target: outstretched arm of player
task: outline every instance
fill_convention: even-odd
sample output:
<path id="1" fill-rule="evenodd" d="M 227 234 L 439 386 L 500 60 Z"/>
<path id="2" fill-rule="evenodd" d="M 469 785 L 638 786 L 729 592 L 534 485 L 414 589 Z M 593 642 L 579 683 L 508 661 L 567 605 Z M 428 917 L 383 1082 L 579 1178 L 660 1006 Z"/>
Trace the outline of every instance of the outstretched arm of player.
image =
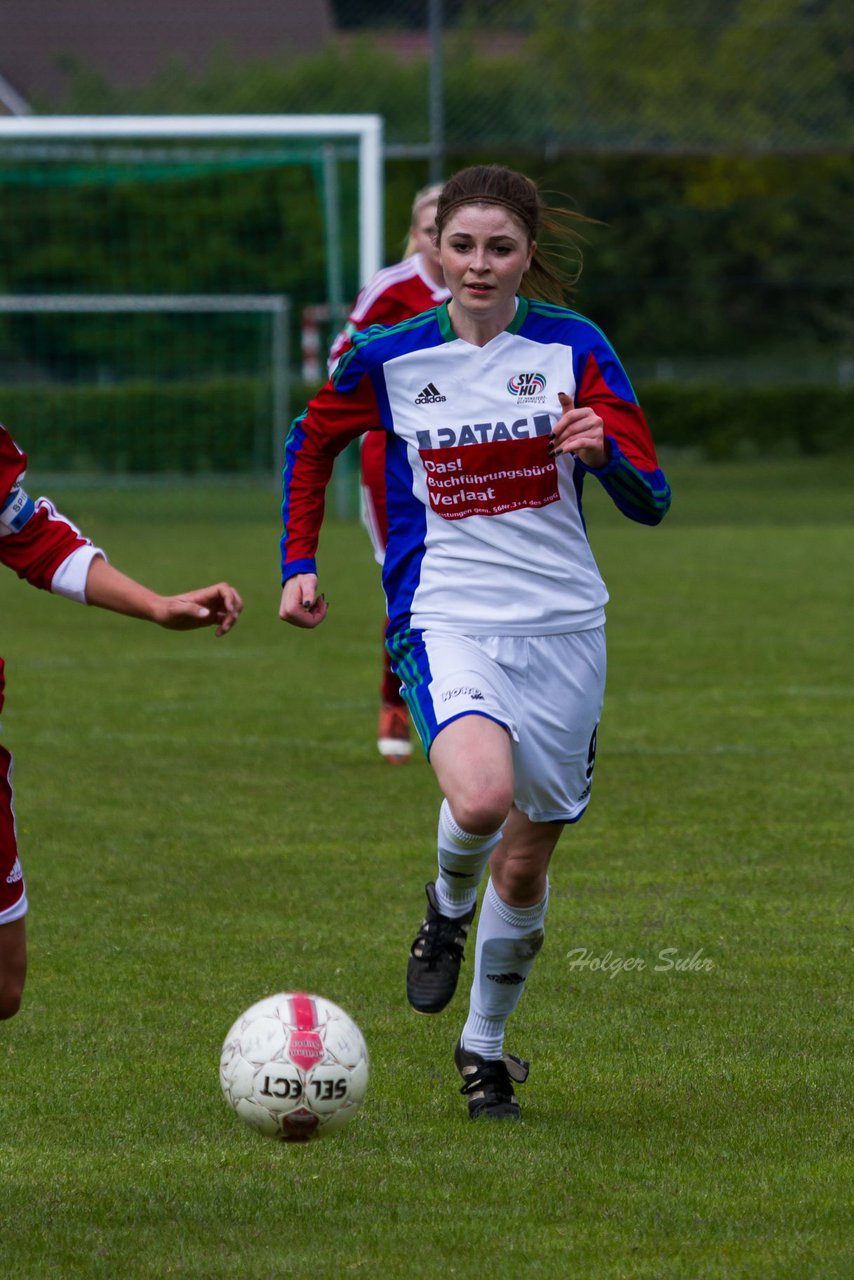
<path id="1" fill-rule="evenodd" d="M 283 586 L 279 614 L 280 619 L 298 627 L 310 629 L 319 625 L 325 618 L 329 608 L 324 595 L 317 593 L 317 578 L 315 574 L 296 574 L 288 579 Z"/>
<path id="2" fill-rule="evenodd" d="M 232 629 L 243 607 L 242 599 L 234 588 L 223 582 L 171 596 L 162 596 L 117 570 L 98 555 L 91 561 L 86 582 L 86 600 L 88 604 L 133 617 L 152 621 L 167 629 L 189 630 L 216 625 L 216 635 L 220 637 Z"/>
<path id="3" fill-rule="evenodd" d="M 282 593 L 278 617 L 297 627 L 312 629 L 326 619 L 327 605 L 324 596 L 317 592 L 316 553 L 324 512 L 324 494 L 332 474 L 334 458 L 352 441 L 382 420 L 371 378 L 365 374 L 360 351 L 351 351 L 345 358 L 346 369 L 325 385 L 292 424 L 285 441 L 282 504 L 283 532 L 280 540 Z"/>

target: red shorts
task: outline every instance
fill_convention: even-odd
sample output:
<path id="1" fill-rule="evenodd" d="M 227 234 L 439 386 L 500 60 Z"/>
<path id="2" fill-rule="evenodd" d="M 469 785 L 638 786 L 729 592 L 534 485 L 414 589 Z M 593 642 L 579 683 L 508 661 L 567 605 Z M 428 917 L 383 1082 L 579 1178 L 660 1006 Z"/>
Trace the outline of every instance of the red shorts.
<path id="1" fill-rule="evenodd" d="M 0 744 L 0 925 L 8 923 L 26 914 L 27 908 L 26 891 L 18 851 L 11 778 L 12 768 L 12 758 L 10 753 Z M 3 701 L 3 664 L 0 658 L 0 709 Z"/>

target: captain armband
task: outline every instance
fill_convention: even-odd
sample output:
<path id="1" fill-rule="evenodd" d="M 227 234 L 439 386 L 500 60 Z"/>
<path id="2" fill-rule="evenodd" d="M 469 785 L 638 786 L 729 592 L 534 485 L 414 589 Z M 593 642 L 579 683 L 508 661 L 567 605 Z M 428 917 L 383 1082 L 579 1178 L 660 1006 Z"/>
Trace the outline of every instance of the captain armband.
<path id="1" fill-rule="evenodd" d="M 33 515 L 35 511 L 35 505 L 33 501 L 22 488 L 16 486 L 12 488 L 0 510 L 0 538 L 20 532 Z"/>

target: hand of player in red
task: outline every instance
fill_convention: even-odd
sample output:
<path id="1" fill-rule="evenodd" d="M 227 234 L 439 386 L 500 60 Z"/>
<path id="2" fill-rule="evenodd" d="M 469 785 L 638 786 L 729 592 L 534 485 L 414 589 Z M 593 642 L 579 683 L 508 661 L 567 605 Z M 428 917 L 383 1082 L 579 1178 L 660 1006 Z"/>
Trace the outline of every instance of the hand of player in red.
<path id="1" fill-rule="evenodd" d="M 233 628 L 243 608 L 243 602 L 237 591 L 227 583 L 223 582 L 170 597 L 164 597 L 155 614 L 154 621 L 165 628 L 175 630 L 189 630 L 207 626 L 217 626 L 216 635 L 221 637 Z"/>
<path id="2" fill-rule="evenodd" d="M 128 616 L 151 621 L 167 629 L 185 631 L 216 625 L 216 636 L 222 636 L 232 629 L 244 605 L 238 592 L 225 581 L 171 596 L 161 595 L 110 565 L 99 553 L 91 561 L 86 578 L 86 603 Z"/>
<path id="3" fill-rule="evenodd" d="M 317 577 L 313 574 L 297 574 L 284 584 L 279 611 L 279 618 L 295 626 L 310 629 L 319 625 L 325 618 L 328 611 L 328 606 L 324 594 L 317 595 Z"/>
<path id="4" fill-rule="evenodd" d="M 549 453 L 554 457 L 567 453 L 575 454 L 587 466 L 597 470 L 606 465 L 609 456 L 603 421 L 591 407 L 576 408 L 572 396 L 560 391 L 559 398 L 563 412 L 553 430 L 553 438 Z"/>

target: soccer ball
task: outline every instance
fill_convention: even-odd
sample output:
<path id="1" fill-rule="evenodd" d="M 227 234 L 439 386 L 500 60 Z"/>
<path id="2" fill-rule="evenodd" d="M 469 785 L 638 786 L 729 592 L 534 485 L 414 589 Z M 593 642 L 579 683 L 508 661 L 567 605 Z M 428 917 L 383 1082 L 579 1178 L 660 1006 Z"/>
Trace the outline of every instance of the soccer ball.
<path id="1" fill-rule="evenodd" d="M 303 1142 L 324 1136 L 346 1125 L 364 1099 L 368 1080 L 368 1054 L 362 1033 L 352 1019 L 336 1004 L 315 995 L 293 992 L 274 994 L 252 1005 L 237 1019 L 226 1036 L 220 1059 L 220 1081 L 224 1097 L 241 1119 L 262 1134 L 288 1142 Z"/>

